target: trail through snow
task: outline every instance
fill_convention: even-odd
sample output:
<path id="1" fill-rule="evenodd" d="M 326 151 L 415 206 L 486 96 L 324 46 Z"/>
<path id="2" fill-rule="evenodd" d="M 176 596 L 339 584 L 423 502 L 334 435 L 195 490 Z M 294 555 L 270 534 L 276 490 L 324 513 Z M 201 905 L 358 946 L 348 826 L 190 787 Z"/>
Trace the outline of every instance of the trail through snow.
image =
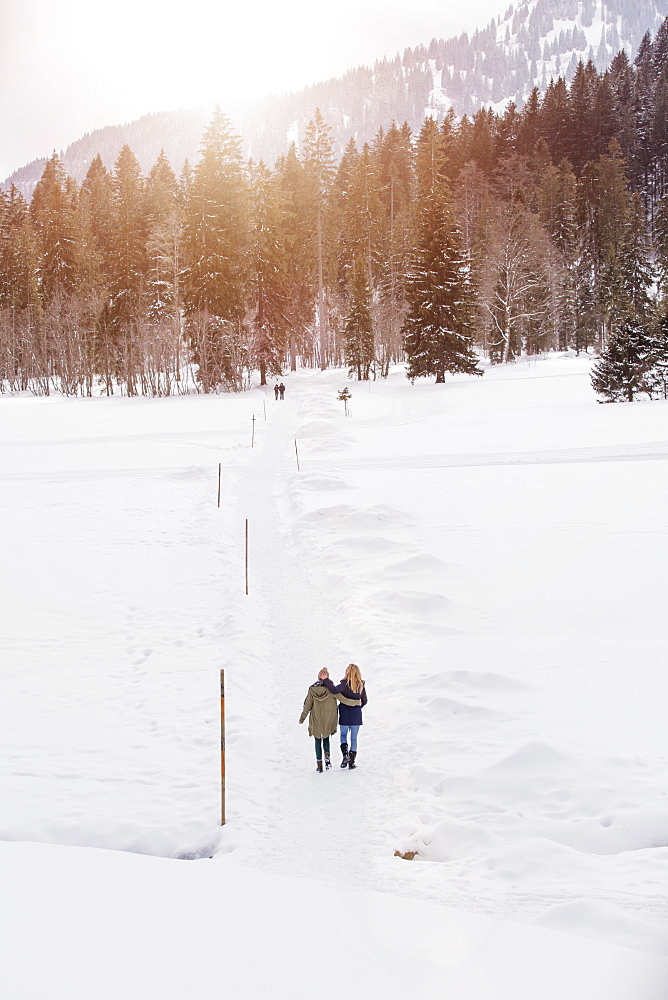
<path id="1" fill-rule="evenodd" d="M 342 636 L 341 621 L 328 593 L 315 584 L 290 533 L 285 481 L 296 473 L 296 400 L 290 398 L 276 408 L 262 441 L 240 481 L 238 511 L 248 517 L 250 536 L 250 590 L 246 612 L 248 627 L 266 650 L 266 662 L 259 665 L 258 683 L 266 685 L 260 703 L 268 718 L 267 765 L 276 779 L 263 806 L 264 820 L 257 828 L 264 834 L 254 847 L 255 859 L 265 869 L 294 876 L 314 875 L 314 863 L 320 874 L 335 873 L 335 880 L 360 886 L 367 883 L 375 861 L 369 839 L 374 832 L 373 797 L 387 795 L 388 771 L 382 764 L 389 751 L 382 731 L 374 730 L 373 739 L 365 740 L 365 726 L 359 734 L 359 768 L 353 772 L 342 769 L 338 733 L 331 737 L 333 770 L 319 775 L 315 769 L 314 740 L 307 735 L 308 719 L 301 727 L 296 725 L 308 688 L 324 665 L 337 683 L 352 655 Z M 367 710 L 373 714 L 373 700 Z"/>

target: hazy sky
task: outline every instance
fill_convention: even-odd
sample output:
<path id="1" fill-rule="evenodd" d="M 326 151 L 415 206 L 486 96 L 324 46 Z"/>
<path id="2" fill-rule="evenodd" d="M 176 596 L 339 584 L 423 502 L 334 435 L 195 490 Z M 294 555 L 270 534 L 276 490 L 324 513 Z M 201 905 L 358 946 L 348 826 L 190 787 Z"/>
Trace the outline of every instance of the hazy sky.
<path id="1" fill-rule="evenodd" d="M 163 0 L 0 0 L 0 180 L 32 159 L 60 151 L 84 133 L 106 125 L 130 121 L 146 113 L 215 102 L 222 104 L 240 93 L 256 96 L 296 89 L 409 46 L 481 27 L 506 9 L 510 0 L 468 0 L 467 4 L 444 0 L 332 0 L 328 4 L 312 0 L 189 0 L 179 3 Z"/>

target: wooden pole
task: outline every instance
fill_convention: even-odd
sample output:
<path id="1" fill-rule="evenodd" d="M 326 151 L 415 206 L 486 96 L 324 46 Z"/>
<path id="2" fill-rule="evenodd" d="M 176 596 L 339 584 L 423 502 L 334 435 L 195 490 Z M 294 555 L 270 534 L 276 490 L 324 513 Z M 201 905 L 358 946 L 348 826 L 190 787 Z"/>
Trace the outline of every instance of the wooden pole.
<path id="1" fill-rule="evenodd" d="M 221 490 L 221 471 L 222 463 L 219 463 L 218 476 L 218 508 L 220 508 Z"/>
<path id="2" fill-rule="evenodd" d="M 221 825 L 225 825 L 226 821 L 226 804 L 225 759 L 225 703 L 224 680 L 224 669 L 220 669 L 220 676 L 221 700 Z"/>
<path id="3" fill-rule="evenodd" d="M 254 430 L 255 420 L 255 416 L 253 413 L 252 420 L 252 441 L 251 446 L 254 447 Z"/>
<path id="4" fill-rule="evenodd" d="M 296 454 L 297 470 L 300 471 L 299 459 L 298 452 L 297 441 L 295 438 L 295 450 Z"/>
<path id="5" fill-rule="evenodd" d="M 265 419 L 265 423 L 267 419 L 266 412 L 266 401 L 263 397 L 264 421 Z"/>
<path id="6" fill-rule="evenodd" d="M 245 592 L 247 596 L 249 593 L 248 568 L 248 538 L 249 536 L 248 519 L 246 519 L 245 526 Z"/>

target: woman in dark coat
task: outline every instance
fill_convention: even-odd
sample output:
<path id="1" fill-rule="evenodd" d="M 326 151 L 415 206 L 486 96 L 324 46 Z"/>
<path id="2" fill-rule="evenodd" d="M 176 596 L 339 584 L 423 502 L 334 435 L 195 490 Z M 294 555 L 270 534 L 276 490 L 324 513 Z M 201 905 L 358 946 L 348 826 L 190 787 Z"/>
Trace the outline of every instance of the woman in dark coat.
<path id="1" fill-rule="evenodd" d="M 344 678 L 336 687 L 329 678 L 321 678 L 324 684 L 332 694 L 343 695 L 349 699 L 359 699 L 359 706 L 350 706 L 343 703 L 339 704 L 339 719 L 342 759 L 341 768 L 355 769 L 356 765 L 358 731 L 363 722 L 362 715 L 362 709 L 367 703 L 367 697 L 364 683 L 358 666 L 351 662 L 346 669 Z M 350 732 L 350 745 L 347 741 Z"/>
<path id="2" fill-rule="evenodd" d="M 323 679 L 329 679 L 329 671 L 323 667 L 318 676 L 318 680 L 309 687 L 299 721 L 300 725 L 309 716 L 309 735 L 315 738 L 316 766 L 319 773 L 323 772 L 323 750 L 325 761 L 325 769 L 329 771 L 331 767 L 330 752 L 330 736 L 336 732 L 337 726 L 337 702 L 345 703 L 349 706 L 360 706 L 360 697 L 351 700 L 342 694 L 333 695 L 323 683 Z"/>

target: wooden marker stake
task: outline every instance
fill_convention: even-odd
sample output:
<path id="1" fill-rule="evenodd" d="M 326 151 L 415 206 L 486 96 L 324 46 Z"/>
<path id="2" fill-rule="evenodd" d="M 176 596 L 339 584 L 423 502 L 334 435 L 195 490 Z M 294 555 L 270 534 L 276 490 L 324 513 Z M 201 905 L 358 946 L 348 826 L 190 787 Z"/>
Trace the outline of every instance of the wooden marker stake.
<path id="1" fill-rule="evenodd" d="M 220 508 L 221 490 L 221 473 L 222 463 L 219 463 L 218 478 L 218 508 Z"/>
<path id="2" fill-rule="evenodd" d="M 248 523 L 248 519 L 246 519 L 245 526 L 245 592 L 247 596 L 249 593 L 248 568 L 248 538 L 249 532 Z"/>
<path id="3" fill-rule="evenodd" d="M 220 669 L 220 676 L 221 702 L 221 825 L 225 825 L 226 821 L 226 807 L 225 794 L 226 790 L 225 773 L 225 703 L 224 680 L 224 669 Z"/>
<path id="4" fill-rule="evenodd" d="M 295 438 L 295 450 L 296 454 L 297 470 L 300 471 L 299 458 L 298 453 L 297 442 Z"/>
<path id="5" fill-rule="evenodd" d="M 254 447 L 254 430 L 255 420 L 255 416 L 253 413 L 252 420 L 252 441 L 251 446 Z"/>

